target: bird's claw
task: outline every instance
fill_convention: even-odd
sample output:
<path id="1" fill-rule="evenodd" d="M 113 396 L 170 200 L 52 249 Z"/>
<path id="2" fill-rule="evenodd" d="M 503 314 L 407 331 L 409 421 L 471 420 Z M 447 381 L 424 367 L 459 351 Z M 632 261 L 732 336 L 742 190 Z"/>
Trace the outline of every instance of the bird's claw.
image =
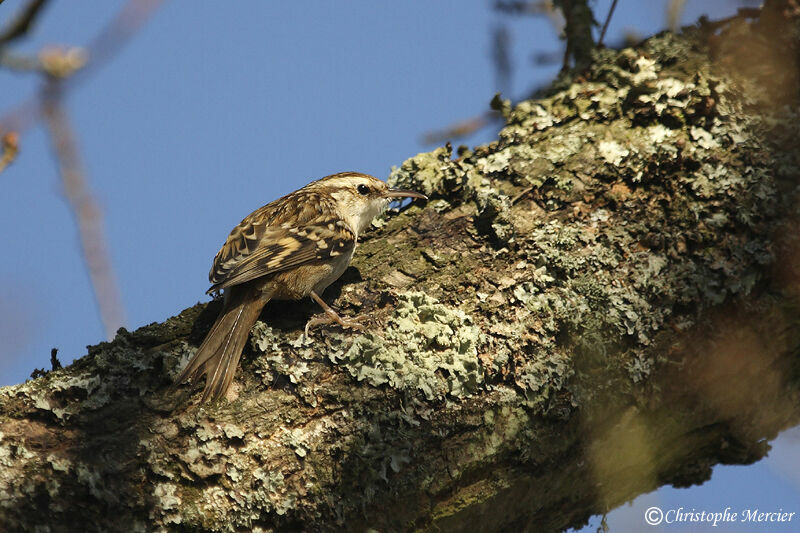
<path id="1" fill-rule="evenodd" d="M 337 314 L 333 315 L 326 313 L 319 317 L 312 317 L 306 324 L 304 331 L 304 335 L 308 337 L 310 328 L 322 325 L 336 324 L 346 329 L 361 330 L 365 329 L 365 326 L 358 321 L 353 319 L 346 319 L 342 318 Z"/>

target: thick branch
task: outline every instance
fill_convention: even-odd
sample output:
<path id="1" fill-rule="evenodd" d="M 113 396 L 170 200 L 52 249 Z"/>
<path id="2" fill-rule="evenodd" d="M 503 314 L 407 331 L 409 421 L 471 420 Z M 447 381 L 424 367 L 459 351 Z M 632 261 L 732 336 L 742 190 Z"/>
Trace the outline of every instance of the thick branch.
<path id="1" fill-rule="evenodd" d="M 432 201 L 388 218 L 357 250 L 354 265 L 326 296 L 347 314 L 362 314 L 371 328 L 359 334 L 330 327 L 303 341 L 300 332 L 313 304 L 270 303 L 254 329 L 231 403 L 191 408 L 197 389 L 167 394 L 167 386 L 207 331 L 220 304 L 198 305 L 173 318 L 92 347 L 86 357 L 34 381 L 0 390 L 0 493 L 0 523 L 8 530 L 81 523 L 97 529 L 278 530 L 563 530 L 666 483 L 682 486 L 706 481 L 715 463 L 752 463 L 766 453 L 765 441 L 800 421 L 800 284 L 798 231 L 797 71 L 782 52 L 793 34 L 737 19 L 707 35 L 661 35 L 634 49 L 601 52 L 582 80 L 546 98 L 503 108 L 508 122 L 496 142 L 454 156 L 447 147 L 409 159 L 390 178 L 398 185 L 424 190 Z"/>

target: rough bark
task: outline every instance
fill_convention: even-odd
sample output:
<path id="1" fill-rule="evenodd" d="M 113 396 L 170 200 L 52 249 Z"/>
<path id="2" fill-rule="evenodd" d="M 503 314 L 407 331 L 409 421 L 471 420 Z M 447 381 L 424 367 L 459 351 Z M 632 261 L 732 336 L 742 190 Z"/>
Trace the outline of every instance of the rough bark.
<path id="1" fill-rule="evenodd" d="M 664 484 L 683 486 L 705 482 L 716 464 L 747 464 L 762 458 L 776 433 L 800 422 L 800 364 L 798 190 L 796 25 L 785 13 L 770 22 L 738 18 L 675 35 L 663 33 L 630 50 L 597 52 L 592 68 L 541 97 L 512 107 L 497 101 L 508 122 L 496 141 L 473 150 L 441 148 L 409 159 L 390 176 L 396 184 L 427 191 L 431 202 L 388 217 L 361 243 L 352 267 L 326 296 L 344 313 L 366 317 L 366 332 L 321 329 L 304 342 L 301 330 L 313 304 L 271 303 L 254 329 L 231 401 L 193 408 L 199 388 L 166 389 L 213 322 L 219 303 L 199 304 L 164 322 L 118 335 L 66 368 L 0 392 L 0 528 L 4 530 L 307 530 L 560 531 Z"/>

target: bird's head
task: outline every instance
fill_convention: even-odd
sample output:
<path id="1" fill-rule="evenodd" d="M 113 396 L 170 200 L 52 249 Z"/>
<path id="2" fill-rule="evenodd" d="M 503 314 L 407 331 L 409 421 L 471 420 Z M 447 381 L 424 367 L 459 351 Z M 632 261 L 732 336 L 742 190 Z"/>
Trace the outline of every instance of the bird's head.
<path id="1" fill-rule="evenodd" d="M 427 199 L 426 195 L 413 191 L 390 188 L 386 183 L 370 175 L 353 172 L 344 172 L 323 178 L 311 184 L 307 188 L 318 189 L 334 198 L 340 210 L 340 214 L 352 229 L 359 234 L 367 228 L 375 217 L 383 213 L 392 201 L 407 198 L 414 198 Z"/>

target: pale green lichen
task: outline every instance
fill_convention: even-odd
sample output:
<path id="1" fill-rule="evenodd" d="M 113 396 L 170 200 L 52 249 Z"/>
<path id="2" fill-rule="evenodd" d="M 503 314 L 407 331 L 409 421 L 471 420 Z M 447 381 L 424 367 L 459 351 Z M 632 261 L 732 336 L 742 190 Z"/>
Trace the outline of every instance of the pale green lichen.
<path id="1" fill-rule="evenodd" d="M 472 168 L 464 168 L 451 160 L 451 150 L 447 146 L 428 153 L 422 153 L 404 162 L 400 168 L 394 167 L 387 182 L 393 187 L 408 188 L 423 192 L 436 201 L 442 196 L 452 198 L 460 196 L 462 201 L 470 201 L 475 203 L 478 213 L 475 221 L 478 231 L 489 236 L 498 244 L 502 244 L 510 240 L 514 233 L 510 212 L 511 202 L 508 196 L 500 192 L 484 174 L 475 170 L 484 167 L 501 172 L 507 168 L 510 154 L 492 154 L 492 160 L 486 160 Z"/>
<path id="2" fill-rule="evenodd" d="M 629 150 L 625 148 L 615 141 L 611 140 L 612 141 L 601 141 L 598 145 L 598 151 L 601 157 L 608 163 L 614 165 L 619 165 L 625 157 L 626 157 L 630 154 Z"/>
<path id="3" fill-rule="evenodd" d="M 478 212 L 475 219 L 477 229 L 481 230 L 483 233 L 491 235 L 496 243 L 506 243 L 514 236 L 514 228 L 511 222 L 511 201 L 509 197 L 498 192 L 493 188 L 488 186 L 478 190 L 475 196 L 475 201 Z"/>
<path id="4" fill-rule="evenodd" d="M 170 379 L 174 381 L 180 374 L 180 373 L 186 366 L 196 352 L 186 341 L 179 341 L 177 345 L 172 349 L 164 353 L 165 363 L 166 368 L 170 370 Z"/>
<path id="5" fill-rule="evenodd" d="M 85 373 L 74 376 L 59 372 L 57 373 L 49 373 L 45 378 L 47 382 L 41 380 L 29 382 L 5 389 L 2 393 L 9 396 L 20 395 L 27 396 L 31 398 L 35 407 L 41 411 L 52 414 L 55 418 L 63 422 L 86 407 L 97 408 L 101 407 L 110 401 L 108 388 L 98 376 Z M 86 398 L 82 404 L 71 402 L 62 408 L 63 402 L 55 398 L 64 394 Z"/>
<path id="6" fill-rule="evenodd" d="M 301 384 L 303 375 L 309 372 L 309 365 L 304 361 L 290 360 L 285 357 L 285 353 L 280 348 L 281 339 L 274 332 L 272 328 L 262 321 L 257 321 L 251 331 L 250 343 L 253 349 L 264 354 L 255 361 L 255 372 L 261 375 L 265 384 L 271 384 L 276 374 L 287 376 L 293 384 Z M 293 347 L 298 348 L 311 342 L 301 335 L 295 342 L 291 343 Z"/>
<path id="7" fill-rule="evenodd" d="M 451 196 L 454 190 L 458 190 L 464 181 L 464 175 L 456 172 L 451 158 L 451 149 L 444 147 L 440 147 L 433 151 L 421 153 L 407 160 L 399 168 L 393 166 L 388 182 L 391 186 L 404 188 L 412 188 L 431 197 Z"/>
<path id="8" fill-rule="evenodd" d="M 442 398 L 449 394 L 454 397 L 462 397 L 474 393 L 483 381 L 483 374 L 477 355 L 477 349 L 482 340 L 482 334 L 467 314 L 460 310 L 452 308 L 423 293 L 417 292 L 399 294 L 396 309 L 381 333 L 370 333 L 358 336 L 349 348 L 329 355 L 332 361 L 345 367 L 353 377 L 377 386 L 387 384 L 391 387 L 407 391 L 421 391 L 427 399 Z"/>
<path id="9" fill-rule="evenodd" d="M 50 464 L 54 471 L 59 472 L 69 472 L 73 462 L 68 459 L 63 457 L 59 457 L 52 454 L 47 455 L 47 460 Z"/>
<path id="10" fill-rule="evenodd" d="M 714 138 L 711 133 L 703 128 L 693 126 L 690 130 L 690 134 L 698 146 L 708 150 L 714 149 L 719 147 L 718 142 Z"/>
<path id="11" fill-rule="evenodd" d="M 174 484 L 170 483 L 157 483 L 152 494 L 159 512 L 161 521 L 165 524 L 181 524 L 183 520 L 180 510 L 182 501 L 181 497 L 177 491 L 178 487 Z M 156 509 L 153 509 L 150 514 L 151 518 L 156 518 Z"/>
<path id="12" fill-rule="evenodd" d="M 298 427 L 292 430 L 285 430 L 282 435 L 281 439 L 284 444 L 285 445 L 293 450 L 296 455 L 301 458 L 306 456 L 309 450 L 308 445 L 304 442 L 305 436 L 304 431 Z"/>

